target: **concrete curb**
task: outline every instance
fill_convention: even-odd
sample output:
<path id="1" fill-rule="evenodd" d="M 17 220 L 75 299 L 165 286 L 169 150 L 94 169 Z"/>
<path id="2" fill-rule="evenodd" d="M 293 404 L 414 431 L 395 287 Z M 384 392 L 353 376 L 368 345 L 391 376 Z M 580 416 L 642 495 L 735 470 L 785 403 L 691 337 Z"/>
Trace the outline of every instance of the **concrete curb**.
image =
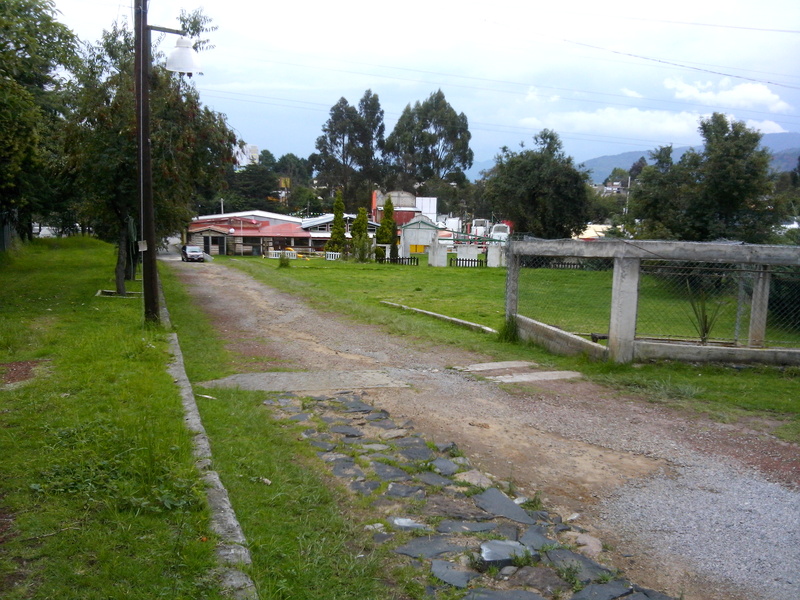
<path id="1" fill-rule="evenodd" d="M 382 304 L 430 316 L 442 320 L 466 327 L 473 330 L 485 333 L 497 334 L 499 332 L 492 328 L 464 320 L 440 314 L 387 301 L 381 301 Z"/>
<path id="2" fill-rule="evenodd" d="M 222 588 L 236 600 L 258 600 L 259 597 L 253 581 L 238 566 L 251 564 L 251 559 L 246 539 L 232 507 L 226 490 L 217 473 L 211 469 L 212 463 L 210 444 L 202 423 L 195 400 L 193 390 L 186 374 L 181 350 L 177 334 L 171 332 L 168 337 L 174 360 L 170 364 L 168 371 L 179 388 L 184 409 L 184 421 L 188 430 L 193 434 L 194 455 L 196 460 L 196 466 L 207 486 L 206 494 L 212 515 L 211 522 L 212 529 L 220 538 L 220 543 L 215 550 L 221 567 L 220 578 Z"/>

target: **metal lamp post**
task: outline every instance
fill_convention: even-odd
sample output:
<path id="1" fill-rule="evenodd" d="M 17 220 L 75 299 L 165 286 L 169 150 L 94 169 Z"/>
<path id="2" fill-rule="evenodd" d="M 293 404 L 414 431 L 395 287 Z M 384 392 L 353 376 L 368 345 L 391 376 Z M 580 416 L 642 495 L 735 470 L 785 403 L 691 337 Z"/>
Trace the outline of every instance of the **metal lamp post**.
<path id="1" fill-rule="evenodd" d="M 150 128 L 150 105 L 149 101 L 151 57 L 151 39 L 150 32 L 154 30 L 184 36 L 185 32 L 178 30 L 152 26 L 147 24 L 147 7 L 146 0 L 135 0 L 135 58 L 134 73 L 135 79 L 139 185 L 141 209 L 141 222 L 142 240 L 138 243 L 143 255 L 143 272 L 142 270 L 145 320 L 156 323 L 160 322 L 156 257 L 157 248 L 153 197 Z M 191 73 L 199 70 L 191 49 L 191 42 L 181 37 L 167 62 L 167 70 L 185 73 Z"/>

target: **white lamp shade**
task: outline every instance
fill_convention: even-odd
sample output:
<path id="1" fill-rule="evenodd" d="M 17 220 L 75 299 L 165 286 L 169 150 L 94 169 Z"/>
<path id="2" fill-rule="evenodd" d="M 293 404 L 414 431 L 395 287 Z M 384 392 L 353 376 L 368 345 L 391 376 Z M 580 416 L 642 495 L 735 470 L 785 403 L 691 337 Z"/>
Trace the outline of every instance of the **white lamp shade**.
<path id="1" fill-rule="evenodd" d="M 200 65 L 196 58 L 196 54 L 193 50 L 191 41 L 187 38 L 181 37 L 176 41 L 176 46 L 167 58 L 166 69 L 170 71 L 190 74 L 200 72 Z"/>

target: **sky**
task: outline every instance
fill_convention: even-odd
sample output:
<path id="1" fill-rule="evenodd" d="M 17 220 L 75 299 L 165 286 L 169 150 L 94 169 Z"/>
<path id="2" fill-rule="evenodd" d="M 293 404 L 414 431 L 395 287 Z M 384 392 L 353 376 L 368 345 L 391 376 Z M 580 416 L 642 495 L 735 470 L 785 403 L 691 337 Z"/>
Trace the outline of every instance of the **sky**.
<path id="1" fill-rule="evenodd" d="M 289 152 L 305 158 L 312 153 L 333 105 L 342 97 L 355 106 L 368 88 L 379 96 L 389 134 L 404 109 L 441 88 L 452 107 L 468 117 L 475 162 L 489 167 L 502 147 L 532 146 L 532 137 L 545 127 L 558 133 L 568 154 L 578 161 L 635 150 L 646 153 L 664 144 L 699 146 L 701 140 L 697 130 L 700 119 L 720 111 L 765 133 L 800 132 L 800 3 L 795 0 L 675 0 L 666 4 L 624 0 L 548 3 L 514 0 L 471 3 L 436 0 L 383 3 L 354 0 L 263 3 L 226 0 L 153 0 L 149 6 L 149 24 L 177 28 L 180 11 L 201 8 L 219 29 L 209 35 L 215 48 L 199 55 L 204 74 L 194 78 L 203 103 L 222 114 L 240 138 L 279 157 Z M 96 42 L 115 21 L 133 24 L 133 0 L 55 0 L 59 21 L 71 28 L 83 42 Z M 166 35 L 158 46 L 166 52 L 174 47 L 176 36 Z"/>

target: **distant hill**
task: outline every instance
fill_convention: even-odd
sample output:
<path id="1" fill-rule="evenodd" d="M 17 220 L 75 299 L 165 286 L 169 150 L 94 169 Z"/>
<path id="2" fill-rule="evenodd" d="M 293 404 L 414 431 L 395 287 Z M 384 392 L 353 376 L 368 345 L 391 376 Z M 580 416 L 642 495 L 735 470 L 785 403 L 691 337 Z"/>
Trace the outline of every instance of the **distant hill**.
<path id="1" fill-rule="evenodd" d="M 789 171 L 795 168 L 800 154 L 800 133 L 777 133 L 773 134 L 765 134 L 762 139 L 762 144 L 773 152 L 772 169 L 778 172 Z M 584 161 L 585 168 L 591 171 L 593 182 L 602 183 L 614 169 L 618 167 L 627 170 L 642 156 L 649 162 L 649 152 L 633 151 L 610 156 L 604 156 Z M 690 147 L 673 148 L 673 159 L 677 161 Z"/>

